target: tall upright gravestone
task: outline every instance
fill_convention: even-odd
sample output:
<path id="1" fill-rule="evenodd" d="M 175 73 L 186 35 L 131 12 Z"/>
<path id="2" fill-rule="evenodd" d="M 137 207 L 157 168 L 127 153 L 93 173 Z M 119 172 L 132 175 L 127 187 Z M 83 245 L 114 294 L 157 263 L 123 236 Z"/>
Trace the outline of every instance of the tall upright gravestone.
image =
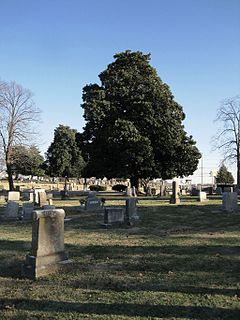
<path id="1" fill-rule="evenodd" d="M 138 199 L 136 198 L 129 198 L 127 199 L 126 200 L 126 217 L 127 223 L 129 223 L 134 220 L 138 220 L 139 218 L 138 214 L 137 213 L 137 205 Z"/>
<path id="2" fill-rule="evenodd" d="M 50 210 L 37 210 L 33 212 L 32 238 L 31 251 L 26 257 L 26 261 L 22 266 L 22 276 L 33 279 L 53 273 L 62 268 L 65 264 L 69 262 L 68 257 L 65 251 L 64 244 L 64 221 L 65 213 L 63 209 L 54 209 Z"/>
<path id="3" fill-rule="evenodd" d="M 179 192 L 179 186 L 177 182 L 175 181 L 173 181 L 172 184 L 172 193 L 170 201 L 170 204 L 178 204 L 180 203 Z"/>
<path id="4" fill-rule="evenodd" d="M 227 212 L 237 212 L 239 210 L 238 203 L 238 196 L 236 192 L 224 192 L 222 196 L 222 209 Z"/>

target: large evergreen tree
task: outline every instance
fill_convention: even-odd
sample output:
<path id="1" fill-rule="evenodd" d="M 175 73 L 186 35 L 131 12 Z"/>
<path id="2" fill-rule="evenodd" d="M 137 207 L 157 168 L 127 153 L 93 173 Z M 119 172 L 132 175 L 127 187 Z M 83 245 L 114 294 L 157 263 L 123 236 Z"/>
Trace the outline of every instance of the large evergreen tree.
<path id="1" fill-rule="evenodd" d="M 18 176 L 19 174 L 26 175 L 30 175 L 43 176 L 45 172 L 43 168 L 44 166 L 44 159 L 37 147 L 33 145 L 33 146 L 28 147 L 21 145 L 17 145 L 12 148 L 11 160 L 12 164 L 12 169 L 15 175 Z"/>
<path id="2" fill-rule="evenodd" d="M 83 102 L 84 116 L 86 123 L 82 137 L 82 141 L 85 148 L 85 155 L 88 162 L 88 175 L 99 176 L 131 178 L 132 185 L 137 186 L 138 178 L 157 177 L 164 179 L 192 174 L 196 170 L 200 154 L 191 136 L 187 136 L 182 123 L 185 117 L 181 106 L 175 100 L 168 86 L 159 77 L 155 69 L 149 64 L 150 56 L 139 52 L 125 51 L 114 56 L 115 60 L 99 76 L 102 85 L 92 84 L 83 87 Z"/>
<path id="3" fill-rule="evenodd" d="M 234 183 L 234 179 L 232 173 L 228 171 L 226 166 L 223 164 L 220 168 L 217 174 L 216 179 L 216 183 L 219 184 L 232 184 Z"/>
<path id="4" fill-rule="evenodd" d="M 80 177 L 84 167 L 85 163 L 82 156 L 81 151 L 78 146 L 76 139 L 77 131 L 67 126 L 59 125 L 55 130 L 54 135 L 54 139 L 47 151 L 46 155 L 48 168 L 49 168 L 49 173 L 51 176 L 74 177 Z"/>

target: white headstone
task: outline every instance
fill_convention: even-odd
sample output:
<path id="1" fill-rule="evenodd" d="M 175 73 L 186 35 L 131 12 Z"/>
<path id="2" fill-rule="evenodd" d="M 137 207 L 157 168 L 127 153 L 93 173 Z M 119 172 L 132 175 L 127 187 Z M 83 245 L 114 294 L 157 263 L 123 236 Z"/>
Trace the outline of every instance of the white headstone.
<path id="1" fill-rule="evenodd" d="M 8 194 L 8 201 L 19 201 L 20 199 L 20 192 L 18 191 L 9 191 Z"/>
<path id="2" fill-rule="evenodd" d="M 201 202 L 208 201 L 206 192 L 200 191 L 199 192 L 199 201 Z"/>

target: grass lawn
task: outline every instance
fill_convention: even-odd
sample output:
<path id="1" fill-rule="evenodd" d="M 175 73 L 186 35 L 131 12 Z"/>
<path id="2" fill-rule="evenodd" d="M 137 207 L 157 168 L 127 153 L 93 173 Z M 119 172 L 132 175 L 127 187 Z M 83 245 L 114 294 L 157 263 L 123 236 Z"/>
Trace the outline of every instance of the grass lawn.
<path id="1" fill-rule="evenodd" d="M 133 227 L 104 229 L 99 225 L 104 219 L 94 214 L 82 213 L 65 223 L 65 242 L 69 256 L 73 261 L 70 270 L 33 281 L 20 278 L 20 268 L 30 248 L 31 238 L 31 224 L 20 222 L 0 222 L 0 319 L 148 319 L 240 319 L 240 247 L 239 238 L 240 214 L 227 214 L 220 212 L 220 200 L 212 200 L 202 205 L 196 202 L 174 206 L 161 201 L 149 201 L 139 200 L 140 221 Z M 59 202 L 55 205 L 66 208 L 67 216 L 74 215 L 73 207 L 78 205 L 79 201 Z M 108 201 L 106 205 L 124 205 L 123 201 Z"/>

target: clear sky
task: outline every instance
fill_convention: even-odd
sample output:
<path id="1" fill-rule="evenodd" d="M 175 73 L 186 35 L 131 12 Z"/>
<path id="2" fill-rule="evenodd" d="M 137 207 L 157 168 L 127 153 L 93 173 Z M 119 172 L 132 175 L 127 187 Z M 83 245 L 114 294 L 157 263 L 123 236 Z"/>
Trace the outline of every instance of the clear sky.
<path id="1" fill-rule="evenodd" d="M 221 100 L 240 94 L 240 0 L 87 0 L 0 0 L 0 79 L 9 81 L 14 80 L 33 92 L 35 102 L 42 111 L 40 130 L 40 148 L 44 153 L 53 139 L 54 129 L 61 123 L 81 131 L 84 124 L 80 105 L 82 101 L 82 89 L 86 84 L 98 82 L 98 74 L 113 61 L 113 54 L 129 49 L 133 51 L 138 50 L 151 54 L 151 65 L 156 68 L 161 79 L 169 85 L 177 101 L 181 104 L 186 115 L 185 125 L 186 131 L 194 137 L 200 150 L 203 154 L 204 178 L 212 170 L 217 169 L 222 156 L 211 152 L 210 140 L 218 128 L 213 122 L 216 116 L 217 109 Z"/>

